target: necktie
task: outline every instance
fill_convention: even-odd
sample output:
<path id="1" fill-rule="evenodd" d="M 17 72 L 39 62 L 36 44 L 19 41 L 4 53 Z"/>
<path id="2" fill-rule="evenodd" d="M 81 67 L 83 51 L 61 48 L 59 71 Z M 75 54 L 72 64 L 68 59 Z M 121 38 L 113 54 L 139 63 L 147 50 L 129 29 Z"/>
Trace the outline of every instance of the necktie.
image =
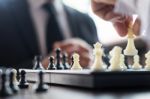
<path id="1" fill-rule="evenodd" d="M 56 12 L 54 7 L 52 3 L 45 3 L 47 4 L 43 4 L 45 5 L 43 6 L 46 11 L 48 12 L 49 16 L 46 28 L 46 44 L 48 52 L 48 54 L 51 50 L 52 52 L 52 47 L 54 43 L 54 42 L 63 40 L 63 37 L 59 27 L 59 25 L 56 18 Z"/>

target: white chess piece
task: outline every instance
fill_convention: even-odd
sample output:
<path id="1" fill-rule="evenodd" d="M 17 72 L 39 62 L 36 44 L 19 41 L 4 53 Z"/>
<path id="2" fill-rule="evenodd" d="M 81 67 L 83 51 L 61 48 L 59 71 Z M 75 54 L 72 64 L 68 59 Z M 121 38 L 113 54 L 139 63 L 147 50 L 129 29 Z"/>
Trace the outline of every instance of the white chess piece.
<path id="1" fill-rule="evenodd" d="M 20 84 L 19 83 L 16 77 L 17 77 L 17 73 L 16 69 L 15 69 L 10 70 L 14 73 L 13 80 L 14 84 L 16 85 Z"/>
<path id="2" fill-rule="evenodd" d="M 122 54 L 121 53 L 120 60 L 120 66 L 122 69 L 123 70 L 127 70 L 127 66 L 125 64 L 125 56 Z"/>
<path id="3" fill-rule="evenodd" d="M 120 65 L 120 58 L 122 50 L 122 48 L 117 46 L 115 46 L 110 53 L 111 58 L 110 61 L 110 65 L 108 69 L 111 71 L 121 71 L 122 69 Z"/>
<path id="4" fill-rule="evenodd" d="M 105 66 L 102 59 L 103 53 L 103 49 L 100 47 L 102 47 L 102 43 L 101 45 L 98 41 L 95 45 L 94 43 L 94 48 L 93 52 L 94 56 L 95 56 L 93 65 L 92 65 L 91 69 L 95 71 L 100 71 L 105 69 Z"/>
<path id="5" fill-rule="evenodd" d="M 82 70 L 82 68 L 79 62 L 80 61 L 79 57 L 80 58 L 79 54 L 75 53 L 73 55 L 73 66 L 72 64 L 71 70 Z"/>
<path id="6" fill-rule="evenodd" d="M 142 69 L 142 67 L 139 62 L 140 60 L 139 55 L 135 55 L 134 58 L 134 63 L 132 67 L 132 69 L 137 70 Z"/>
<path id="7" fill-rule="evenodd" d="M 134 41 L 134 33 L 131 25 L 129 25 L 128 32 L 127 36 L 128 34 L 128 40 L 127 45 L 124 51 L 124 55 L 131 56 L 137 55 L 138 53 L 138 51 L 135 46 Z"/>
<path id="8" fill-rule="evenodd" d="M 145 70 L 149 70 L 150 72 L 150 51 L 148 51 L 145 55 L 146 59 L 145 63 L 146 65 L 145 66 Z"/>

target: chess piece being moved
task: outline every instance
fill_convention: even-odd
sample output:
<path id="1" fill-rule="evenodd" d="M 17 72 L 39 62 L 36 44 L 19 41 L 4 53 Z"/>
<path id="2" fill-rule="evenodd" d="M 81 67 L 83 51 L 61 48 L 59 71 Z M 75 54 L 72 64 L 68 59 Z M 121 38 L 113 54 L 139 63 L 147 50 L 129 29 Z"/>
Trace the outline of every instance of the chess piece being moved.
<path id="1" fill-rule="evenodd" d="M 134 33 L 132 27 L 131 23 L 130 25 L 129 23 L 128 34 L 127 33 L 128 40 L 127 45 L 124 51 L 124 55 L 131 56 L 137 55 L 138 53 L 138 51 L 135 46 L 134 41 Z"/>
<path id="2" fill-rule="evenodd" d="M 9 83 L 11 90 L 12 88 L 13 93 L 17 93 L 19 90 L 18 84 L 16 84 L 16 82 L 14 78 L 16 78 L 15 72 L 11 71 L 9 77 L 10 75 L 9 79 L 10 77 L 10 83 Z"/>
<path id="3" fill-rule="evenodd" d="M 33 69 L 38 70 L 43 70 L 44 68 L 42 65 L 41 61 L 42 57 L 40 56 L 35 56 L 34 61 L 35 62 L 34 65 Z"/>
<path id="4" fill-rule="evenodd" d="M 146 65 L 145 66 L 145 70 L 146 70 L 150 71 L 150 51 L 148 51 L 145 55 L 146 59 L 145 63 Z"/>
<path id="5" fill-rule="evenodd" d="M 52 56 L 50 56 L 49 61 L 48 70 L 56 70 L 57 68 L 55 66 L 54 61 L 54 57 Z"/>
<path id="6" fill-rule="evenodd" d="M 48 87 L 45 83 L 44 85 L 43 78 L 43 72 L 41 70 L 39 73 L 39 81 L 38 85 L 36 89 L 36 92 L 44 92 L 48 90 Z"/>
<path id="7" fill-rule="evenodd" d="M 29 85 L 26 80 L 26 71 L 25 70 L 21 70 L 20 76 L 20 80 L 19 85 L 18 85 L 20 89 L 25 89 L 29 87 Z"/>
<path id="8" fill-rule="evenodd" d="M 57 70 L 61 70 L 64 69 L 63 65 L 61 61 L 61 50 L 62 49 L 58 48 L 56 50 L 56 66 Z"/>
<path id="9" fill-rule="evenodd" d="M 110 53 L 111 58 L 110 61 L 110 65 L 108 69 L 111 71 L 122 71 L 122 67 L 120 65 L 120 61 L 122 50 L 122 48 L 117 46 L 115 46 Z"/>
<path id="10" fill-rule="evenodd" d="M 127 70 L 127 66 L 125 64 L 125 56 L 122 54 L 121 53 L 120 60 L 120 66 L 122 69 L 123 70 Z"/>
<path id="11" fill-rule="evenodd" d="M 70 67 L 68 63 L 68 57 L 67 53 L 63 53 L 62 59 L 62 63 L 64 67 L 64 69 L 69 69 Z"/>
<path id="12" fill-rule="evenodd" d="M 98 41 L 95 45 L 94 43 L 94 48 L 93 53 L 95 57 L 95 59 L 94 63 L 91 68 L 92 70 L 97 71 L 105 70 L 104 64 L 102 59 L 103 53 L 103 51 L 101 47 L 102 47 L 102 43 L 101 45 Z"/>
<path id="13" fill-rule="evenodd" d="M 1 78 L 1 83 L 0 87 L 1 85 L 0 93 L 0 97 L 6 97 L 12 95 L 13 93 L 9 85 L 9 82 L 7 78 L 8 75 L 6 73 L 2 73 Z"/>
<path id="14" fill-rule="evenodd" d="M 71 70 L 82 70 L 82 68 L 79 62 L 80 61 L 79 57 L 80 58 L 79 54 L 75 53 L 73 55 L 73 66 L 72 64 Z"/>
<path id="15" fill-rule="evenodd" d="M 143 69 L 142 68 L 142 67 L 139 62 L 140 61 L 139 56 L 140 55 L 135 55 L 134 58 L 134 63 L 132 67 L 132 69 L 137 70 Z"/>

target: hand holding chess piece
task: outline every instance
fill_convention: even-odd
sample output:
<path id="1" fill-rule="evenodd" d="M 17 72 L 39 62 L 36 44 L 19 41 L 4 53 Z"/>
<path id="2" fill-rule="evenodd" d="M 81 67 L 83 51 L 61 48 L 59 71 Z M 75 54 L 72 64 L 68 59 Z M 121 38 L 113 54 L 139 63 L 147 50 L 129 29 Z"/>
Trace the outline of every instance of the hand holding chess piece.
<path id="1" fill-rule="evenodd" d="M 94 43 L 94 48 L 93 53 L 95 57 L 94 62 L 94 63 L 91 68 L 92 70 L 97 71 L 102 71 L 106 69 L 104 66 L 103 60 L 102 59 L 103 53 L 103 49 L 100 47 L 102 47 L 102 43 L 101 45 L 98 41 L 95 45 Z"/>
<path id="2" fill-rule="evenodd" d="M 150 51 L 148 51 L 145 55 L 146 59 L 145 63 L 146 65 L 145 66 L 145 70 L 146 70 L 150 71 Z"/>
<path id="3" fill-rule="evenodd" d="M 91 2 L 93 12 L 98 16 L 103 19 L 107 21 L 113 22 L 112 23 L 117 32 L 120 36 L 126 36 L 128 31 L 129 24 L 132 20 L 133 22 L 133 20 L 132 16 L 124 15 L 126 14 L 116 13 L 115 10 L 115 4 L 117 0 L 92 0 L 92 4 Z M 135 35 L 139 35 L 140 31 L 141 21 L 137 18 L 136 18 L 132 28 L 135 34 Z"/>

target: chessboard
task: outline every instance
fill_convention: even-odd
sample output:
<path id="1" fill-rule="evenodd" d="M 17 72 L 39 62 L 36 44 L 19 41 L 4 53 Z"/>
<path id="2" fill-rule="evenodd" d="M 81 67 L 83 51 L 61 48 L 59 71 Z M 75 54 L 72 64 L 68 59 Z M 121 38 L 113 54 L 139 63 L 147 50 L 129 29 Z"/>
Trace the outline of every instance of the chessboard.
<path id="1" fill-rule="evenodd" d="M 73 87 L 88 88 L 92 89 L 115 88 L 140 88 L 144 87 L 146 88 L 150 88 L 150 72 L 148 71 L 111 71 L 99 71 L 97 72 L 89 70 L 52 70 L 42 70 L 44 73 L 44 82 L 50 84 L 55 85 L 68 86 Z M 32 82 L 38 82 L 39 77 L 38 76 L 39 71 L 42 71 L 40 70 L 20 69 L 19 71 L 24 70 L 26 71 L 26 77 L 27 81 Z"/>

